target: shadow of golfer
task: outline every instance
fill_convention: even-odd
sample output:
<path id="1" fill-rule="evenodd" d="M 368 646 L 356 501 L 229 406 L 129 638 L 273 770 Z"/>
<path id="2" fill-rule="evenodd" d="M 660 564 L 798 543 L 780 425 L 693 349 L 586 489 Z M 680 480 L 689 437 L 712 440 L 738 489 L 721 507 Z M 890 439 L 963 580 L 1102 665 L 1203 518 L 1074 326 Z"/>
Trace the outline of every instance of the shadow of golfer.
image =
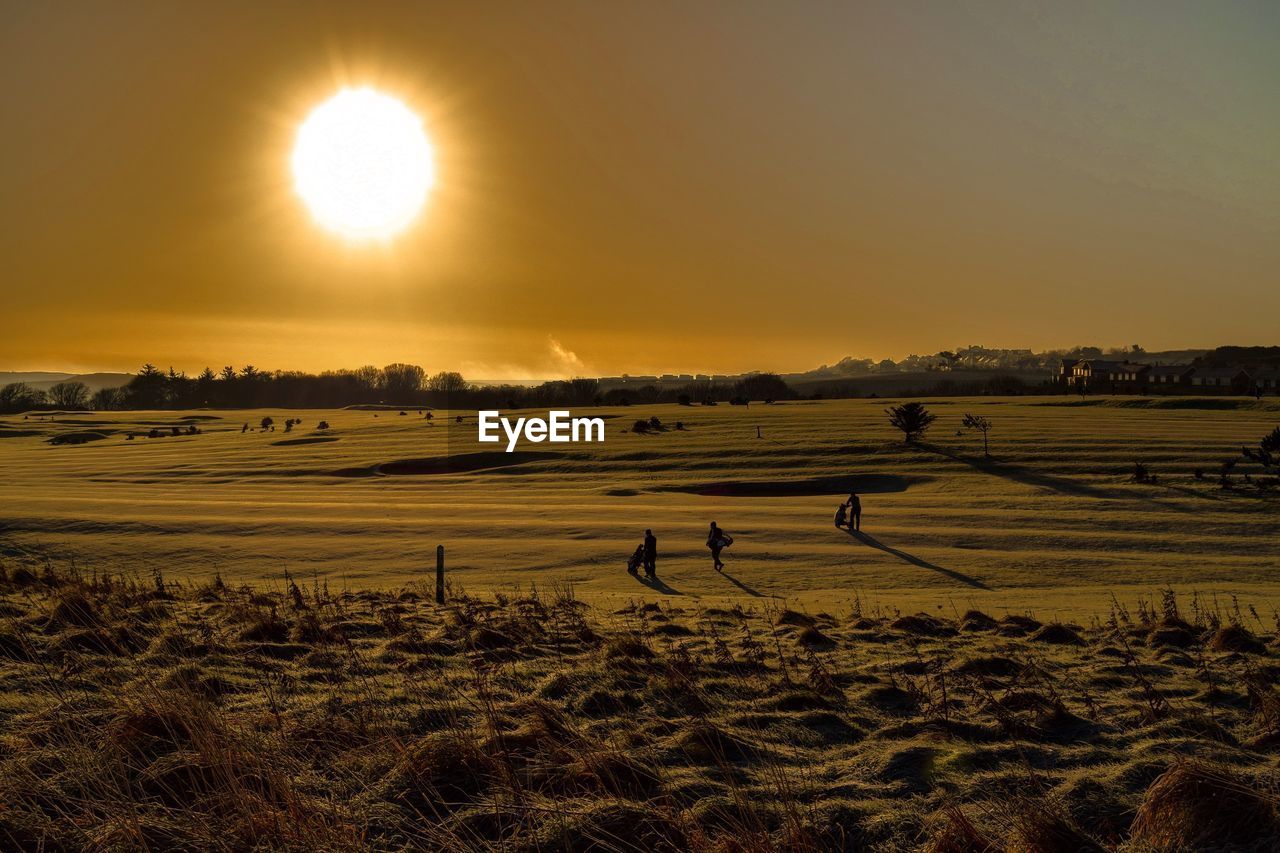
<path id="1" fill-rule="evenodd" d="M 685 594 L 667 584 L 658 577 L 649 577 L 642 575 L 638 575 L 637 579 L 642 584 L 659 593 L 667 595 L 683 595 Z"/>
<path id="2" fill-rule="evenodd" d="M 764 594 L 749 586 L 739 580 L 727 572 L 722 570 L 720 574 L 744 592 L 752 596 L 763 598 Z"/>
<path id="3" fill-rule="evenodd" d="M 869 546 L 884 552 L 916 566 L 937 572 L 974 588 L 986 590 L 990 589 L 987 585 L 965 574 L 952 570 L 944 568 L 904 551 L 885 545 L 864 531 L 848 531 L 851 536 Z"/>

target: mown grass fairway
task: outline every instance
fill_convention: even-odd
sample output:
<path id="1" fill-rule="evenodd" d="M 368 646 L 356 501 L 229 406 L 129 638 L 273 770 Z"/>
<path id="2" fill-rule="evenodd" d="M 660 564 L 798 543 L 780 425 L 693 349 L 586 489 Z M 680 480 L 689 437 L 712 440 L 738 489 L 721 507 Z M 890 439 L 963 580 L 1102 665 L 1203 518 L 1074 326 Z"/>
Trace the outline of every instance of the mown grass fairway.
<path id="1" fill-rule="evenodd" d="M 1262 608 L 1280 592 L 1280 506 L 1250 489 L 1220 490 L 1218 466 L 1280 423 L 1280 407 L 1274 401 L 1059 397 L 929 400 L 938 420 L 922 444 L 910 448 L 887 424 L 884 400 L 825 401 L 715 408 L 661 405 L 574 411 L 608 417 L 605 444 L 524 445 L 511 456 L 476 442 L 475 413 L 437 413 L 431 422 L 416 412 L 276 410 L 58 414 L 0 419 L 0 493 L 3 554 L 44 553 L 106 571 L 161 569 L 169 575 L 255 579 L 321 575 L 338 587 L 397 586 L 433 571 L 435 545 L 446 544 L 451 581 L 473 591 L 569 580 L 584 599 L 685 598 L 702 603 L 769 596 L 836 610 L 855 596 L 906 608 L 1031 608 L 1044 615 L 1096 614 L 1113 591 L 1127 601 L 1163 586 L 1242 597 Z M 659 536 L 659 586 L 647 586 L 624 573 L 624 562 L 648 526 Z M 863 495 L 865 540 L 834 528 L 832 516 L 851 485 Z M 711 519 L 735 535 L 724 577 L 714 572 L 703 539 Z M 991 460 L 983 459 L 979 435 L 956 435 L 965 411 L 992 419 Z M 126 432 L 197 424 L 202 434 L 126 440 Z M 1130 483 L 1133 461 L 1142 460 L 1160 478 L 1156 486 Z M 628 431 L 634 420 L 657 415 L 665 430 L 645 436 Z M 50 439 L 84 432 L 105 436 L 79 444 L 50 444 Z M 266 415 L 276 419 L 275 432 L 240 431 Z M 304 422 L 286 435 L 282 421 L 296 415 Z"/>

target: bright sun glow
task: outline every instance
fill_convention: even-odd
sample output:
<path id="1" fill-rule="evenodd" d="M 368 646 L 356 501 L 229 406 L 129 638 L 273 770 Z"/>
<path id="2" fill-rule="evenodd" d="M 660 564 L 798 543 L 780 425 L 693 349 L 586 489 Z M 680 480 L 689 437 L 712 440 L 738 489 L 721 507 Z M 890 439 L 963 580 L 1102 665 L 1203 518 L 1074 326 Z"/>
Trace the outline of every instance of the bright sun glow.
<path id="1" fill-rule="evenodd" d="M 397 99 L 368 88 L 345 89 L 314 109 L 298 130 L 291 161 L 296 190 L 320 225 L 345 236 L 358 239 L 388 239 L 408 226 L 417 217 L 434 182 L 433 151 L 419 117 Z"/>

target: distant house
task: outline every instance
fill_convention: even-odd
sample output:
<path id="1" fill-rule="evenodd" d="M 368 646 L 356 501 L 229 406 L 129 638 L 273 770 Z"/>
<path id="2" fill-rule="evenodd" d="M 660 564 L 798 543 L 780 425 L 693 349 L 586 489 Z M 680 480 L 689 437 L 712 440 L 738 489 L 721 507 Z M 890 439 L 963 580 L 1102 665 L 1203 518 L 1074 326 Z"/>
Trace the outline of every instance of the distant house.
<path id="1" fill-rule="evenodd" d="M 1096 386 L 1110 382 L 1112 372 L 1119 369 L 1120 362 L 1096 359 L 1081 359 L 1072 368 L 1072 378 L 1077 384 L 1082 383 L 1089 386 Z"/>
<path id="2" fill-rule="evenodd" d="M 1189 380 L 1189 384 L 1193 390 L 1212 390 L 1216 392 L 1242 394 L 1250 393 L 1251 383 L 1249 373 L 1242 368 L 1237 367 L 1221 368 L 1202 368 L 1198 367 L 1191 370 Z"/>
<path id="3" fill-rule="evenodd" d="M 1096 359 L 1084 359 L 1075 363 L 1071 369 L 1071 384 L 1088 388 L 1095 391 L 1106 391 L 1135 390 L 1143 385 L 1145 374 L 1150 366 L 1137 363 Z"/>
<path id="4" fill-rule="evenodd" d="M 1140 387 L 1145 387 L 1147 374 L 1150 369 L 1150 365 L 1131 362 L 1120 362 L 1111 373 L 1110 380 L 1113 385 L 1129 390 L 1134 390 Z"/>
<path id="5" fill-rule="evenodd" d="M 1065 358 L 1060 360 L 1057 376 L 1057 381 L 1063 385 L 1069 385 L 1072 383 L 1074 366 L 1079 363 L 1079 359 L 1071 359 Z"/>
<path id="6" fill-rule="evenodd" d="M 1250 390 L 1261 394 L 1271 393 L 1273 394 L 1280 393 L 1280 368 L 1272 366 L 1248 370 L 1251 381 Z"/>
<path id="7" fill-rule="evenodd" d="M 1170 391 L 1189 384 L 1190 368 L 1186 365 L 1151 365 L 1146 373 L 1147 383 L 1154 391 Z"/>
<path id="8" fill-rule="evenodd" d="M 1099 359 L 1061 359 L 1058 369 L 1057 380 L 1064 388 L 1097 393 L 1220 393 L 1229 394 L 1280 393 L 1280 367 L 1272 366 L 1250 370 L 1238 366 L 1221 368 L 1197 367 L 1186 365 L 1153 365 L 1134 362 Z"/>

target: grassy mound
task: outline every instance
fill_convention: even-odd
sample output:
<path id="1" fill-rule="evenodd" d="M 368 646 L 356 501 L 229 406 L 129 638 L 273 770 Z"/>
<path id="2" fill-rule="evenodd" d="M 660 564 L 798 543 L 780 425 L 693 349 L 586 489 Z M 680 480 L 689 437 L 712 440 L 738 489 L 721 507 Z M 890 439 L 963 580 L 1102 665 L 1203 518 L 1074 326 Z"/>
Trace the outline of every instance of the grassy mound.
<path id="1" fill-rule="evenodd" d="M 839 849 L 977 851 L 1265 849 L 1278 835 L 1274 750 L 1280 735 L 1273 628 L 1198 609 L 1190 622 L 1144 609 L 1136 622 L 1122 614 L 1086 628 L 1016 617 L 809 613 L 772 606 L 727 609 L 638 604 L 607 614 L 585 606 L 567 588 L 434 603 L 428 589 L 329 592 L 326 588 L 231 589 L 218 582 L 197 587 L 54 570 L 48 565 L 0 570 L 0 847 L 20 849 L 132 849 L 745 851 Z"/>

